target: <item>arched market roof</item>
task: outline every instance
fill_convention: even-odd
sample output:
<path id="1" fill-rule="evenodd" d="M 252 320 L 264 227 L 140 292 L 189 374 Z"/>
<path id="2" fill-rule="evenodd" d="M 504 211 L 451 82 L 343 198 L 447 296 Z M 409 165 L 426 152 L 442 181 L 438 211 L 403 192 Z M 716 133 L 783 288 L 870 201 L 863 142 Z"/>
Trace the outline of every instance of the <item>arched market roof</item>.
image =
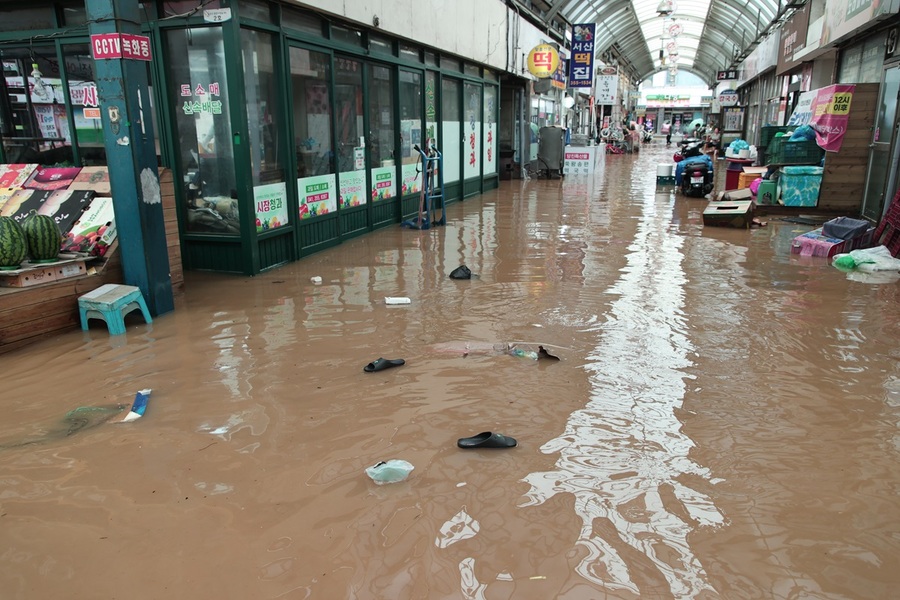
<path id="1" fill-rule="evenodd" d="M 596 23 L 595 46 L 598 57 L 614 55 L 619 63 L 627 64 L 637 79 L 641 80 L 657 72 L 673 68 L 692 72 L 714 87 L 717 71 L 729 69 L 748 56 L 771 27 L 802 7 L 806 0 L 543 0 L 550 7 L 545 14 L 548 22 L 558 14 L 571 24 Z"/>

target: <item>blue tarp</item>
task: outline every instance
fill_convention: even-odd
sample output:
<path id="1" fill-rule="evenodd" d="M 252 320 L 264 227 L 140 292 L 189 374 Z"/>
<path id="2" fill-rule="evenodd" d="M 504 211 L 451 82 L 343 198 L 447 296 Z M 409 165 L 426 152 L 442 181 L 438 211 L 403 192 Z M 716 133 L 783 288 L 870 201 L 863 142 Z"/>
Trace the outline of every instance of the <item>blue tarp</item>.
<path id="1" fill-rule="evenodd" d="M 677 186 L 681 185 L 683 169 L 686 165 L 698 162 L 704 162 L 707 166 L 709 172 L 713 173 L 713 163 L 708 155 L 700 155 L 687 158 L 677 163 L 675 171 L 675 182 Z"/>

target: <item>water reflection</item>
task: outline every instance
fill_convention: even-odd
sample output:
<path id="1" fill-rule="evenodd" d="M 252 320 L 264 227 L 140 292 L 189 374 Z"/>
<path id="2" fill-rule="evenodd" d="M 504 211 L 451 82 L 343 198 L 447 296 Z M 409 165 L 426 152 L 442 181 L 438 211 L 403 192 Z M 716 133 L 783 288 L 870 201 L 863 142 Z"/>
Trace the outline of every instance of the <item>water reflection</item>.
<path id="1" fill-rule="evenodd" d="M 604 320 L 586 329 L 597 333 L 597 343 L 586 364 L 592 388 L 588 405 L 570 415 L 564 434 L 541 447 L 546 454 L 559 453 L 554 471 L 530 473 L 524 480 L 532 486 L 523 507 L 541 504 L 558 493 L 572 493 L 582 525 L 578 543 L 586 552 L 576 569 L 580 575 L 603 589 L 641 594 L 631 554 L 635 549 L 647 558 L 665 579 L 674 598 L 694 598 L 711 589 L 704 569 L 688 544 L 688 535 L 698 526 L 717 526 L 725 520 L 710 498 L 683 482 L 691 476 L 709 479 L 710 473 L 688 458 L 694 442 L 683 433 L 676 412 L 681 407 L 685 392 L 685 369 L 693 365 L 687 356 L 695 351 L 687 335 L 683 310 L 686 277 L 681 264 L 683 238 L 668 231 L 672 216 L 671 203 L 666 197 L 645 199 L 640 221 L 619 279 L 606 293 L 616 296 Z"/>

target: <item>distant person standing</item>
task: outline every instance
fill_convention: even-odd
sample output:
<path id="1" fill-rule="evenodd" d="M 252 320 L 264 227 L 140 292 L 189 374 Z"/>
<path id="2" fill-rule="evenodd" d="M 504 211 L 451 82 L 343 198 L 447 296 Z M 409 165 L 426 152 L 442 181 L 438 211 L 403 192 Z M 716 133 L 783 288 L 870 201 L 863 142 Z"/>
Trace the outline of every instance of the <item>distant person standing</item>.
<path id="1" fill-rule="evenodd" d="M 706 142 L 705 146 L 708 154 L 712 154 L 715 161 L 718 157 L 718 152 L 720 148 L 721 140 L 721 135 L 718 127 L 714 127 L 712 131 L 707 136 Z"/>
<path id="2" fill-rule="evenodd" d="M 671 125 L 669 121 L 665 121 L 661 127 L 661 131 L 666 137 L 666 144 L 668 147 L 671 143 Z"/>

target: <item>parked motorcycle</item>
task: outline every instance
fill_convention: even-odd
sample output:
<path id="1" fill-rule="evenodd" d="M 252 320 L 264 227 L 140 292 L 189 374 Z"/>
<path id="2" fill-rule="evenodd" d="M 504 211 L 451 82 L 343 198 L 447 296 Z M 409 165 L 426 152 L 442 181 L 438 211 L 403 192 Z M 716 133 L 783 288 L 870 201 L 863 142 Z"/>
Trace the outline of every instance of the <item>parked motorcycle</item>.
<path id="1" fill-rule="evenodd" d="M 688 158 L 703 155 L 703 148 L 704 144 L 703 140 L 693 138 L 689 138 L 681 142 L 679 150 L 673 155 L 673 158 L 676 163 Z"/>
<path id="2" fill-rule="evenodd" d="M 687 196 L 703 197 L 710 193 L 713 189 L 714 185 L 714 179 L 713 168 L 707 156 L 702 160 L 695 159 L 683 164 L 683 169 L 681 175 L 681 193 Z"/>

